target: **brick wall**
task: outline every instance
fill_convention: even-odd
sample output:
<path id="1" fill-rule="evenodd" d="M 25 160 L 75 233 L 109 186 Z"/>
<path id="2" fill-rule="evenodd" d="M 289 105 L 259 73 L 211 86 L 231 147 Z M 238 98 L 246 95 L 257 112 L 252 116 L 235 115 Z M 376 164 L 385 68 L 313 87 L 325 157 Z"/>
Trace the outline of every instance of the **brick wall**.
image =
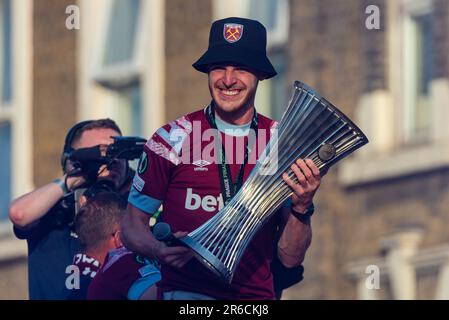
<path id="1" fill-rule="evenodd" d="M 21 258 L 19 259 L 9 260 L 0 262 L 0 270 L 1 274 L 0 281 L 0 300 L 21 299 L 28 299 L 28 287 L 27 266 L 26 259 Z"/>
<path id="2" fill-rule="evenodd" d="M 387 8 L 385 0 L 362 0 L 358 8 L 360 20 L 359 21 L 359 28 L 361 35 L 361 44 L 362 54 L 361 58 L 363 62 L 361 66 L 361 70 L 364 74 L 363 81 L 363 88 L 364 92 L 369 92 L 378 89 L 385 89 L 387 86 L 388 54 L 388 44 L 387 32 L 388 28 L 387 21 Z M 370 14 L 365 14 L 365 9 L 370 5 L 374 5 L 379 8 L 380 18 L 380 29 L 367 29 L 365 26 L 365 22 L 369 15 Z"/>
<path id="3" fill-rule="evenodd" d="M 348 263 L 366 257 L 381 255 L 380 239 L 384 236 L 405 228 L 418 226 L 425 232 L 420 248 L 424 248 L 449 241 L 449 237 L 446 231 L 449 218 L 447 211 L 449 204 L 449 170 L 442 169 L 346 189 L 339 183 L 336 165 L 324 179 L 316 200 L 316 213 L 313 219 L 313 240 L 305 261 L 305 281 L 293 288 L 286 291 L 284 297 L 294 299 L 356 299 L 356 287 L 344 268 Z M 290 79 L 299 79 L 311 85 L 353 119 L 359 99 L 363 93 L 385 87 L 387 82 L 388 59 L 386 12 L 385 1 L 333 0 L 304 0 L 290 2 L 291 8 L 290 42 L 289 51 Z M 436 0 L 435 4 L 437 11 L 434 22 L 436 30 L 436 59 L 438 66 L 436 76 L 445 76 L 447 72 L 447 33 L 448 2 Z M 368 4 L 377 4 L 381 11 L 381 30 L 367 30 L 365 26 L 365 9 Z M 419 297 L 434 297 L 435 273 L 419 283 Z"/>
<path id="4" fill-rule="evenodd" d="M 66 132 L 76 120 L 76 79 L 77 75 L 76 68 L 76 30 L 67 30 L 64 22 L 68 16 L 64 13 L 66 7 L 77 2 L 72 0 L 41 0 L 33 2 L 33 82 L 33 137 L 34 181 L 37 186 L 41 186 L 61 174 L 59 161 Z"/>
<path id="5" fill-rule="evenodd" d="M 165 84 L 166 104 L 166 121 L 172 120 L 182 115 L 201 108 L 208 104 L 210 99 L 207 83 L 207 75 L 198 72 L 191 65 L 206 51 L 208 44 L 208 39 L 211 22 L 212 9 L 210 0 L 169 0 L 165 2 L 166 10 L 166 42 L 165 46 L 166 56 L 166 80 Z"/>
<path id="6" fill-rule="evenodd" d="M 433 78 L 446 77 L 449 75 L 449 65 L 447 52 L 449 51 L 449 32 L 448 34 L 449 26 L 449 2 L 446 0 L 434 0 L 433 3 L 435 9 L 434 12 L 434 20 L 433 24 L 434 38 L 434 71 Z"/>
<path id="7" fill-rule="evenodd" d="M 358 0 L 315 1 L 304 0 L 302 1 L 291 1 L 291 17 L 289 54 L 290 60 L 290 79 L 297 78 L 314 87 L 324 96 L 350 117 L 354 116 L 355 107 L 363 88 L 362 76 L 361 72 L 363 57 L 361 29 L 364 25 L 362 6 Z M 305 278 L 302 284 L 286 292 L 286 298 L 307 299 L 355 298 L 355 292 L 350 284 L 341 279 L 343 273 L 344 257 L 348 244 L 344 242 L 345 229 L 351 226 L 346 192 L 339 187 L 337 176 L 338 166 L 326 176 L 316 201 L 317 213 L 313 220 L 313 239 L 312 246 L 306 257 L 305 265 L 306 269 Z"/>
<path id="8" fill-rule="evenodd" d="M 33 84 L 32 102 L 33 116 L 33 160 L 34 182 L 36 186 L 40 186 L 50 181 L 61 173 L 59 161 L 64 139 L 67 129 L 75 122 L 76 104 L 76 45 L 75 41 L 76 31 L 70 31 L 66 29 L 65 24 L 66 17 L 65 10 L 66 6 L 77 2 L 73 0 L 42 0 L 33 2 L 33 76 L 31 80 Z M 27 270 L 27 262 L 25 258 L 1 263 L 0 268 L 2 276 L 0 282 L 1 299 L 27 299 L 28 295 Z"/>

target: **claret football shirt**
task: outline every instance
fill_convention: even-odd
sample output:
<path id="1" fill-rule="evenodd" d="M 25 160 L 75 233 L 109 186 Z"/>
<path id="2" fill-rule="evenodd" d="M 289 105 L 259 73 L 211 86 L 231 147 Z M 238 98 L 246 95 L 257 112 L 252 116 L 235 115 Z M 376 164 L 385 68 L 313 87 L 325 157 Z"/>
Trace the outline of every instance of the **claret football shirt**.
<path id="1" fill-rule="evenodd" d="M 224 205 L 216 156 L 217 145 L 214 132 L 208 122 L 204 110 L 199 110 L 169 123 L 160 128 L 156 132 L 146 143 L 129 197 L 129 203 L 135 207 L 150 215 L 156 212 L 159 207 L 163 205 L 162 220 L 170 225 L 173 232 L 182 231 L 191 232 L 203 224 L 217 213 Z M 218 299 L 272 299 L 274 295 L 272 275 L 270 271 L 275 235 L 279 216 L 274 216 L 256 235 L 247 248 L 236 271 L 231 285 L 222 282 L 195 259 L 191 259 L 187 265 L 180 270 L 166 265 L 162 266 L 162 280 L 158 285 L 163 292 L 177 290 L 189 291 L 209 295 Z M 226 158 L 230 163 L 230 170 L 234 182 L 243 162 L 244 148 L 248 147 L 247 126 L 226 126 L 217 118 L 217 126 L 220 130 L 221 142 L 225 149 Z M 248 177 L 258 157 L 264 149 L 270 137 L 270 131 L 276 126 L 276 122 L 258 113 L 257 140 L 252 144 L 247 164 L 244 169 L 244 181 Z"/>

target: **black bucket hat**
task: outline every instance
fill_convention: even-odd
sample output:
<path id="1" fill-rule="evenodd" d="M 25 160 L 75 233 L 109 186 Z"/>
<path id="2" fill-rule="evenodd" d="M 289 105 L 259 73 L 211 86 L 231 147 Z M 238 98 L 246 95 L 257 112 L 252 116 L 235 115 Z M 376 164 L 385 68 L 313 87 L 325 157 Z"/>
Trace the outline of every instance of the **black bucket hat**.
<path id="1" fill-rule="evenodd" d="M 231 63 L 244 66 L 261 73 L 268 79 L 278 74 L 267 57 L 266 52 L 267 36 L 265 27 L 259 21 L 243 18 L 231 17 L 224 19 L 215 21 L 211 26 L 208 50 L 192 65 L 195 69 L 201 72 L 208 73 L 210 67 L 217 64 L 224 63 Z"/>

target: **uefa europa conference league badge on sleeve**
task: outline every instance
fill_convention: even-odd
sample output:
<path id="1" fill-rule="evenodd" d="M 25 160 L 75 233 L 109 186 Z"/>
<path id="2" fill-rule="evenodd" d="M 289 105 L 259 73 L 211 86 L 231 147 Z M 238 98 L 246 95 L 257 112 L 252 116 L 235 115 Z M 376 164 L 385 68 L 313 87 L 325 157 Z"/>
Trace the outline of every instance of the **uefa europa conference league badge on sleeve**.
<path id="1" fill-rule="evenodd" d="M 241 258 L 248 244 L 259 229 L 282 205 L 292 195 L 292 191 L 282 178 L 282 173 L 287 172 L 292 181 L 299 182 L 290 167 L 298 159 L 312 159 L 321 172 L 325 172 L 328 168 L 367 143 L 368 140 L 361 130 L 346 116 L 333 105 L 314 90 L 299 81 L 295 81 L 293 94 L 286 110 L 277 128 L 277 134 L 273 134 L 268 144 L 247 180 L 239 191 L 222 210 L 204 224 L 180 240 L 194 251 L 196 258 L 215 274 L 223 280 L 230 283 Z"/>

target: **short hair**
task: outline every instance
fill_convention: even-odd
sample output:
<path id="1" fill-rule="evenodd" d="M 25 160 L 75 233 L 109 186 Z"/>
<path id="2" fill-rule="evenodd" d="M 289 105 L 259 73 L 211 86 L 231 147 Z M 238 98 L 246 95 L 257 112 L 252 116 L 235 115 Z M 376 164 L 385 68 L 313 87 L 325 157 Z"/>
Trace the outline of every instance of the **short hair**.
<path id="1" fill-rule="evenodd" d="M 81 251 L 101 248 L 114 233 L 118 224 L 119 226 L 126 211 L 126 201 L 120 197 L 116 192 L 102 192 L 89 199 L 83 207 L 79 211 L 75 218 L 75 230 L 78 236 Z"/>
<path id="2" fill-rule="evenodd" d="M 70 141 L 70 146 L 71 146 L 80 139 L 83 132 L 90 130 L 97 129 L 111 129 L 118 132 L 121 136 L 123 134 L 122 133 L 115 121 L 109 118 L 105 118 L 105 119 L 92 120 L 87 124 L 83 126 L 75 132 L 71 142 Z"/>

